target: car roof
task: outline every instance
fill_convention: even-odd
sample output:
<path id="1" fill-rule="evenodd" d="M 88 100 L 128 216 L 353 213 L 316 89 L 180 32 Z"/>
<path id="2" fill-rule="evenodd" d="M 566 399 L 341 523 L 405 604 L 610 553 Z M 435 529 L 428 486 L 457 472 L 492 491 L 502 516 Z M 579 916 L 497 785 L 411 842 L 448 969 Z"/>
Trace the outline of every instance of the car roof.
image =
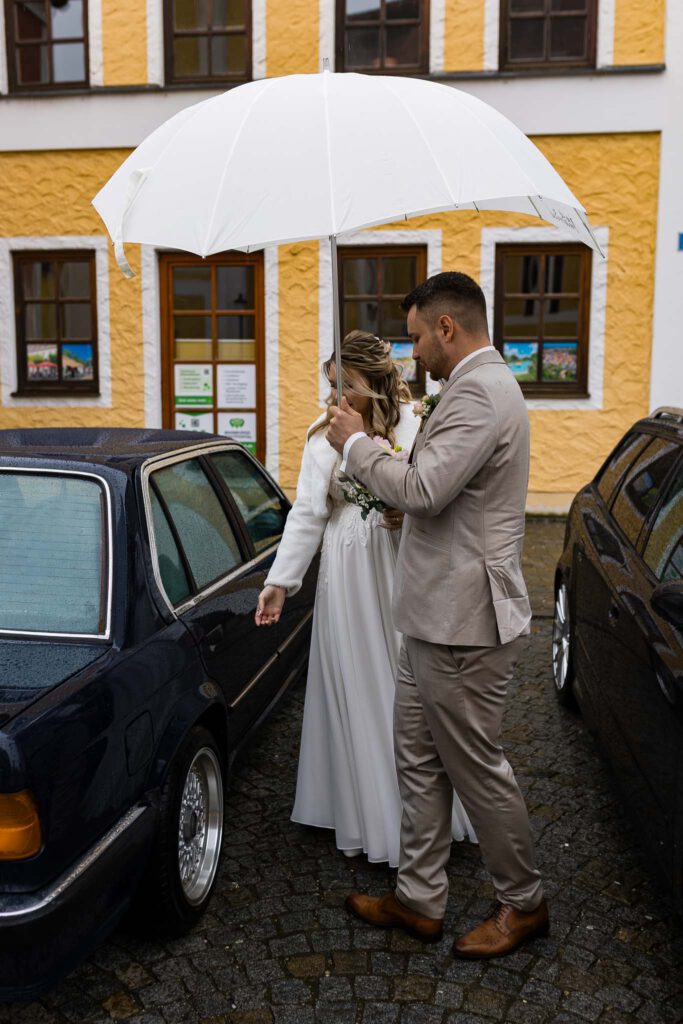
<path id="1" fill-rule="evenodd" d="M 661 407 L 656 409 L 650 414 L 637 422 L 632 429 L 637 429 L 645 427 L 656 427 L 659 432 L 663 432 L 679 440 L 683 441 L 683 409 L 674 407 Z"/>
<path id="2" fill-rule="evenodd" d="M 64 461 L 119 466 L 123 463 L 133 466 L 140 464 L 155 456 L 197 447 L 210 442 L 224 442 L 229 443 L 229 439 L 211 433 L 154 429 L 122 428 L 28 428 L 0 430 L 0 457 L 29 458 L 60 462 Z"/>

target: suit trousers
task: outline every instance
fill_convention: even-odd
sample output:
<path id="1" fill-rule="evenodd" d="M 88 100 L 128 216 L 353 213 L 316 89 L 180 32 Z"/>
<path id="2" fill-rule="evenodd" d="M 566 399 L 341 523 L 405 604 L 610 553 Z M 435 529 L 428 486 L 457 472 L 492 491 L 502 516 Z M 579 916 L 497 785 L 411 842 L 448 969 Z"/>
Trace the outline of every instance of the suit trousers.
<path id="1" fill-rule="evenodd" d="M 448 895 L 447 864 L 450 855 L 452 792 L 455 788 L 476 831 L 484 864 L 492 877 L 497 899 L 524 912 L 537 908 L 543 896 L 541 877 L 535 866 L 531 832 L 525 803 L 499 741 L 507 687 L 524 641 L 520 638 L 498 647 L 461 647 L 436 644 L 405 636 L 400 653 L 394 711 L 395 756 L 402 802 L 401 845 L 396 895 L 410 909 L 433 918 L 443 918 Z"/>

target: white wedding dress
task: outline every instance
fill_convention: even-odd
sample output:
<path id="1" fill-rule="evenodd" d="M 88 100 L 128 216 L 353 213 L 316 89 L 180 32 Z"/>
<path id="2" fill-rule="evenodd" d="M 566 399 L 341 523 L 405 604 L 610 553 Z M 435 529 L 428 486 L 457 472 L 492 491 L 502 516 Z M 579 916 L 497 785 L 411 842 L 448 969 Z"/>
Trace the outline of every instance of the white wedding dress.
<path id="1" fill-rule="evenodd" d="M 363 849 L 370 861 L 399 865 L 401 805 L 393 753 L 393 709 L 396 670 L 401 637 L 393 627 L 391 615 L 392 590 L 400 533 L 380 528 L 381 515 L 373 510 L 363 522 L 358 508 L 345 502 L 342 486 L 337 477 L 340 459 L 327 442 L 324 429 L 313 434 L 306 443 L 295 502 L 289 516 L 279 550 L 266 582 L 285 586 L 289 595 L 296 592 L 322 538 L 322 551 L 315 604 L 296 794 L 291 820 L 301 824 L 334 829 L 339 850 Z M 409 449 L 419 425 L 410 405 L 404 405 L 396 433 L 397 443 Z M 453 838 L 477 840 L 463 806 L 454 792 Z"/>

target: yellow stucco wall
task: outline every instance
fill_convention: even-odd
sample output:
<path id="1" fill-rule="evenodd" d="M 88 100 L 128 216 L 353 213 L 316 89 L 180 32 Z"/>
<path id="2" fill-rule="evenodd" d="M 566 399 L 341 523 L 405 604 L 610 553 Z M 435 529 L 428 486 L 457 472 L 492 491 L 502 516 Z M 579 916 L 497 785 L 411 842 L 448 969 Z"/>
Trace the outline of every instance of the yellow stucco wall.
<path id="1" fill-rule="evenodd" d="M 320 71 L 319 40 L 319 4 L 314 0 L 267 0 L 266 9 L 266 75 L 271 77 L 294 73 L 314 73 Z"/>
<path id="2" fill-rule="evenodd" d="M 147 60 L 146 7 L 144 0 L 102 0 L 103 76 L 104 86 L 146 84 L 148 80 Z"/>
<path id="3" fill-rule="evenodd" d="M 665 17 L 665 0 L 616 0 L 615 16 L 614 63 L 620 65 L 659 63 L 664 62 Z M 672 3 L 677 3 L 681 0 L 668 0 Z"/>
<path id="4" fill-rule="evenodd" d="M 124 150 L 0 153 L 0 237 L 39 237 L 73 235 L 105 235 L 105 229 L 90 200 L 128 154 Z M 73 407 L 16 405 L 0 408 L 0 427 L 61 426 L 144 425 L 142 328 L 140 278 L 127 282 L 117 268 L 110 248 L 109 284 L 112 388 L 112 408 L 93 408 L 84 397 L 82 404 Z M 129 255 L 134 269 L 139 267 L 139 247 L 131 245 Z M 7 338 L 2 336 L 0 344 L 7 344 Z"/>
<path id="5" fill-rule="evenodd" d="M 444 45 L 444 71 L 473 71 L 482 70 L 484 66 L 484 38 L 485 4 L 484 0 L 446 0 L 445 6 Z"/>

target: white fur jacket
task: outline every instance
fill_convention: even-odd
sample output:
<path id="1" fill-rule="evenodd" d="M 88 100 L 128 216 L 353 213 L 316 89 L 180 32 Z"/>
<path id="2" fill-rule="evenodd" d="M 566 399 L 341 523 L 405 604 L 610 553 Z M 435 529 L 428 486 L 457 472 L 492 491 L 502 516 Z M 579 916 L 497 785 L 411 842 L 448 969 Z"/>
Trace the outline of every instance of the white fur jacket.
<path id="1" fill-rule="evenodd" d="M 320 545 L 326 525 L 332 510 L 332 504 L 329 492 L 332 475 L 340 463 L 338 453 L 328 444 L 325 429 L 316 431 L 307 441 L 304 448 L 298 481 L 296 498 L 289 514 L 277 554 L 265 583 L 284 587 L 289 598 L 301 588 L 303 578 Z M 405 449 L 411 448 L 420 423 L 419 417 L 414 414 L 410 403 L 404 403 L 401 408 L 401 416 L 395 432 L 396 442 Z M 313 426 L 321 422 L 326 414 L 322 415 Z"/>

